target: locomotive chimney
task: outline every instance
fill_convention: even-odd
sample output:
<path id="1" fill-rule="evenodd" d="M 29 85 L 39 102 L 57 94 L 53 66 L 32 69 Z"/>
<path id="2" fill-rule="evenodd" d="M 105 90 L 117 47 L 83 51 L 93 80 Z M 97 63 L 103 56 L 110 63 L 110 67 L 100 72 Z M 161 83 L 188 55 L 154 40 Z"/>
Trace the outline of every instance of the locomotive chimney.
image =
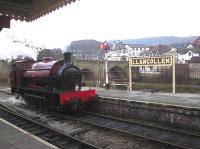
<path id="1" fill-rule="evenodd" d="M 65 52 L 63 53 L 64 57 L 64 63 L 69 63 L 67 64 L 71 63 L 71 61 L 72 53 L 70 52 Z"/>

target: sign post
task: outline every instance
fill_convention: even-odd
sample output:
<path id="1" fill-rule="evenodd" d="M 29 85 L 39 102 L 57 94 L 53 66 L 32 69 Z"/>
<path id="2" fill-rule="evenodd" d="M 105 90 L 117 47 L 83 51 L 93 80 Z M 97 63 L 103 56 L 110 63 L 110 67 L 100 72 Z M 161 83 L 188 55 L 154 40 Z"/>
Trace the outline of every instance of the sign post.
<path id="1" fill-rule="evenodd" d="M 131 92 L 132 90 L 132 74 L 131 69 L 132 67 L 149 66 L 172 66 L 173 72 L 172 91 L 174 95 L 175 93 L 175 54 L 174 51 L 172 56 L 158 57 L 151 57 L 135 58 L 131 58 L 130 56 L 129 61 L 129 86 Z"/>
<path id="2" fill-rule="evenodd" d="M 129 59 L 129 90 L 132 91 L 132 76 L 131 65 L 131 61 Z"/>
<path id="3" fill-rule="evenodd" d="M 175 66 L 176 56 L 174 50 L 172 54 L 173 60 L 172 68 L 173 70 L 173 80 L 172 78 L 173 81 L 172 82 L 173 94 L 175 94 Z"/>

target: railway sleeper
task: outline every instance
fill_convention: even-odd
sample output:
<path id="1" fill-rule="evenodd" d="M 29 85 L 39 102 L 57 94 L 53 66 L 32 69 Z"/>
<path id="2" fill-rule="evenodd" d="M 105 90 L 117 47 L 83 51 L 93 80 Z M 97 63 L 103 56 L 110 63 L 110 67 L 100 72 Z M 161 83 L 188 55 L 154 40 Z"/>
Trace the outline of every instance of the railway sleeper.
<path id="1" fill-rule="evenodd" d="M 38 131 L 39 128 L 32 127 L 34 128 L 28 128 L 27 131 L 31 133 L 33 133 L 37 131 Z"/>
<path id="2" fill-rule="evenodd" d="M 41 136 L 42 136 L 47 133 L 48 133 L 48 130 L 44 129 L 41 130 L 40 128 L 38 131 L 34 132 L 34 135 Z"/>
<path id="3" fill-rule="evenodd" d="M 58 141 L 63 140 L 63 138 L 58 136 L 53 137 L 55 138 L 51 138 L 51 141 L 54 142 L 60 142 Z"/>
<path id="4" fill-rule="evenodd" d="M 34 128 L 35 126 L 32 124 L 29 124 L 20 126 L 22 129 L 26 129 L 26 130 L 30 128 Z"/>

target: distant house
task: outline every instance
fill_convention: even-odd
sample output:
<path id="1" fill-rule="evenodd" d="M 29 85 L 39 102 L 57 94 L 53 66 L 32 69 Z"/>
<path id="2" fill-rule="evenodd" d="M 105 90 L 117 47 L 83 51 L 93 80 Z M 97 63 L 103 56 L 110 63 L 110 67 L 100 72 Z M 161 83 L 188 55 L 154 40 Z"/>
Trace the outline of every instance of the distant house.
<path id="1" fill-rule="evenodd" d="M 105 54 L 105 58 L 108 60 L 113 61 L 123 61 L 121 60 L 125 61 L 128 61 L 130 51 L 131 50 L 127 49 L 126 45 L 121 42 L 120 42 L 116 44 L 114 44 L 112 45 L 109 51 Z"/>
<path id="2" fill-rule="evenodd" d="M 191 44 L 187 45 L 188 50 L 189 49 L 193 49 L 194 48 L 193 44 L 189 43 Z"/>
<path id="3" fill-rule="evenodd" d="M 109 50 L 107 54 L 106 52 L 106 59 L 112 61 L 128 61 L 129 59 L 129 57 L 139 57 L 141 52 L 146 51 L 150 50 L 149 49 L 149 46 L 145 45 L 133 44 L 124 44 L 121 42 L 116 43 L 118 44 L 114 43 L 112 46 L 110 50 L 110 52 Z"/>
<path id="4" fill-rule="evenodd" d="M 162 53 L 158 50 L 147 50 L 149 51 L 144 51 L 140 53 L 140 57 L 153 57 L 162 56 Z"/>
<path id="5" fill-rule="evenodd" d="M 176 63 L 183 64 L 188 63 L 190 59 L 194 56 L 199 56 L 199 54 L 198 50 L 193 48 L 194 49 L 186 48 L 180 48 L 172 47 L 171 50 L 165 53 L 162 54 L 165 55 L 172 55 L 172 51 L 175 51 L 176 53 Z"/>
<path id="6" fill-rule="evenodd" d="M 192 57 L 196 57 L 200 56 L 200 49 L 194 48 L 193 49 L 193 44 L 189 44 L 184 46 L 185 47 L 178 47 L 166 45 L 149 46 L 145 45 L 129 44 L 124 44 L 121 42 L 116 43 L 118 44 L 113 44 L 110 49 L 105 55 L 105 57 L 107 60 L 114 61 L 128 61 L 129 59 L 129 57 L 152 57 L 165 56 L 172 55 L 172 51 L 175 51 L 176 55 L 176 63 L 183 64 L 184 64 L 188 63 L 191 59 Z M 154 66 L 147 66 L 145 67 L 140 67 L 139 70 L 142 73 L 152 73 L 156 74 L 160 72 L 160 67 Z"/>
<path id="7" fill-rule="evenodd" d="M 126 48 L 131 50 L 130 55 L 131 53 L 131 56 L 135 57 L 139 57 L 141 52 L 146 51 L 148 51 L 150 48 L 151 47 L 147 45 L 133 44 L 129 44 L 125 46 L 128 47 Z"/>
<path id="8" fill-rule="evenodd" d="M 171 50 L 171 46 L 163 45 L 157 45 L 159 46 L 151 47 L 150 50 L 141 52 L 140 55 L 142 57 L 152 57 L 163 56 L 163 55 Z"/>
<path id="9" fill-rule="evenodd" d="M 187 63 L 192 59 L 190 58 L 200 56 L 198 50 L 193 48 L 179 48 L 167 46 L 162 46 L 160 45 L 155 48 L 147 51 L 143 51 L 140 56 L 143 57 L 150 57 L 165 56 L 172 55 L 172 51 L 175 51 L 176 53 L 176 63 L 183 64 Z M 159 72 L 159 67 L 153 66 L 155 67 L 145 67 L 139 70 L 142 72 L 147 72 L 145 73 L 149 72 L 148 73 L 150 72 L 155 73 L 157 69 Z"/>
<path id="10" fill-rule="evenodd" d="M 197 38 L 197 40 L 196 38 L 192 44 L 194 47 L 195 48 L 200 48 L 200 37 Z"/>
<path id="11" fill-rule="evenodd" d="M 177 51 L 177 55 L 178 63 L 188 63 L 188 61 L 190 61 L 193 56 L 199 56 L 199 52 L 198 54 L 195 49 L 178 49 Z"/>

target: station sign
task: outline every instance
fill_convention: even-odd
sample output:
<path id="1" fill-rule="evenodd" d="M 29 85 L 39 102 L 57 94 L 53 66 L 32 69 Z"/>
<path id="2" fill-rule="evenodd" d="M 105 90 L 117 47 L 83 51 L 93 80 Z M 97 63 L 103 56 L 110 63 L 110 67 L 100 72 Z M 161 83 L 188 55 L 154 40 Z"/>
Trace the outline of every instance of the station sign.
<path id="1" fill-rule="evenodd" d="M 167 56 L 165 57 L 151 57 L 135 58 L 130 58 L 130 65 L 131 67 L 146 66 L 171 66 L 172 64 L 172 58 L 171 56 Z"/>
<path id="2" fill-rule="evenodd" d="M 129 59 L 129 88 L 131 92 L 132 90 L 132 74 L 131 67 L 135 67 L 148 66 L 172 66 L 172 72 L 173 70 L 172 77 L 172 91 L 174 95 L 175 93 L 175 52 L 173 52 L 171 56 L 157 57 L 143 57 L 139 58 L 131 57 Z"/>

